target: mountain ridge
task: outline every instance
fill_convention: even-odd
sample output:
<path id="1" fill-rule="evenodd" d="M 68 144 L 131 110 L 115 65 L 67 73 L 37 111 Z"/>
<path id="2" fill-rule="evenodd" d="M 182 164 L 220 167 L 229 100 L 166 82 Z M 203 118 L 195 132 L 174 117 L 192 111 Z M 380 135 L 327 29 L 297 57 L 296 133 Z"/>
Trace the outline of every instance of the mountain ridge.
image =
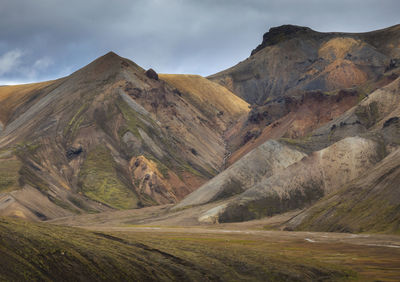
<path id="1" fill-rule="evenodd" d="M 211 86 L 214 96 L 220 93 L 237 101 L 235 110 L 231 111 L 224 108 L 220 102 L 211 104 L 212 96 L 206 101 L 190 101 L 192 90 L 178 89 L 161 80 L 148 77 L 146 71 L 134 63 L 110 52 L 67 77 L 48 83 L 43 91 L 37 91 L 41 84 L 35 85 L 28 99 L 22 99 L 15 109 L 0 135 L 0 146 L 4 154 L 2 162 L 20 166 L 3 186 L 6 191 L 20 187 L 17 191 L 3 194 L 1 212 L 15 215 L 19 214 L 32 219 L 47 219 L 66 214 L 108 210 L 112 208 L 136 208 L 142 206 L 175 202 L 194 189 L 206 179 L 217 173 L 224 161 L 225 147 L 223 133 L 230 124 L 231 119 L 247 115 L 248 105 L 220 85 Z M 200 87 L 214 84 L 207 80 L 197 79 Z M 208 106 L 208 115 L 200 112 Z M 32 198 L 31 203 L 27 202 L 27 197 Z"/>
<path id="2" fill-rule="evenodd" d="M 300 209 L 311 215 L 317 206 L 365 173 L 379 166 L 400 144 L 397 126 L 400 65 L 400 26 L 364 33 L 320 33 L 304 27 L 286 25 L 270 29 L 248 60 L 208 78 L 194 75 L 158 74 L 153 70 L 146 70 L 129 60 L 110 52 L 68 76 L 54 81 L 22 86 L 5 86 L 0 88 L 0 108 L 8 109 L 0 117 L 1 126 L 0 139 L 0 214 L 34 220 L 49 220 L 89 213 L 97 213 L 167 204 L 166 213 L 188 212 L 187 218 L 198 224 L 252 220 Z M 316 228 L 308 216 L 309 226 L 293 217 L 293 228 Z"/>

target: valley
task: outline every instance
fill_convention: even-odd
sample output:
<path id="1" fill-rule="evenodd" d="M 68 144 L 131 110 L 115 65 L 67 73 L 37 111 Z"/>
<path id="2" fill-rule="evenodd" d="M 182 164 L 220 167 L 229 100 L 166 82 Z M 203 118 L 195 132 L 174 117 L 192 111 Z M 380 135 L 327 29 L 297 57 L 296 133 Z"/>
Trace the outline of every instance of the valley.
<path id="1" fill-rule="evenodd" d="M 256 280 L 274 280 L 311 281 L 319 280 L 336 281 L 350 280 L 367 281 L 396 281 L 400 274 L 400 241 L 398 236 L 331 233 L 264 231 L 257 229 L 253 226 L 221 226 L 217 229 L 213 227 L 129 226 L 96 226 L 86 225 L 85 229 L 32 223 L 0 219 L 2 278 L 41 280 L 52 280 L 61 275 L 66 279 L 89 280 L 118 280 L 131 279 L 167 281 L 184 279 L 197 281 Z M 257 223 L 262 226 L 262 222 Z"/>

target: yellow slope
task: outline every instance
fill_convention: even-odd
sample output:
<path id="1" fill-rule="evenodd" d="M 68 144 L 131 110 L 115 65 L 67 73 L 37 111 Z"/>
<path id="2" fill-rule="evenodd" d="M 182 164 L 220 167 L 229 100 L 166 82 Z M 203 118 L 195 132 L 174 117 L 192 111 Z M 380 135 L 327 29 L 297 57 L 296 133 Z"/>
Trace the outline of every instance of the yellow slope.
<path id="1" fill-rule="evenodd" d="M 159 74 L 160 78 L 180 91 L 191 96 L 205 107 L 212 106 L 219 110 L 232 116 L 236 116 L 246 114 L 249 110 L 249 104 L 234 94 L 224 87 L 201 76 L 197 75 L 171 74 Z"/>
<path id="2" fill-rule="evenodd" d="M 0 123 L 6 124 L 9 118 L 9 117 L 16 108 L 27 100 L 31 95 L 49 85 L 55 81 L 48 81 L 44 82 L 18 85 L 6 86 L 0 86 Z"/>

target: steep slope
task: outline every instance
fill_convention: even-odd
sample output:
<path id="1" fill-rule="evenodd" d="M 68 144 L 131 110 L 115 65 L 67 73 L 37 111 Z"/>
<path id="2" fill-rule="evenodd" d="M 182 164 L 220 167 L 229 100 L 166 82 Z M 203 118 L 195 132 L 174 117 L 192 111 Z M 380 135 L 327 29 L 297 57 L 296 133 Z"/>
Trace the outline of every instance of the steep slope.
<path id="1" fill-rule="evenodd" d="M 201 110 L 206 110 L 210 116 L 215 116 L 217 113 L 221 118 L 226 117 L 225 123 L 232 123 L 238 118 L 248 113 L 248 104 L 224 87 L 198 75 L 187 75 L 165 74 L 159 74 L 160 78 L 176 88 L 195 105 L 198 104 Z"/>
<path id="2" fill-rule="evenodd" d="M 290 25 L 271 28 L 263 37 L 263 42 L 254 50 L 249 58 L 233 67 L 208 78 L 223 85 L 250 103 L 263 104 L 275 98 L 290 95 L 298 95 L 299 92 L 312 90 L 331 91 L 360 85 L 369 80 L 374 80 L 378 78 L 386 71 L 399 66 L 400 54 L 400 25 L 377 31 L 357 34 L 353 33 L 323 33 L 314 31 L 309 28 Z"/>
<path id="3" fill-rule="evenodd" d="M 0 206 L 0 213 L 34 219 L 47 219 L 74 213 L 101 211 L 113 208 L 134 208 L 153 204 L 174 203 L 195 189 L 223 167 L 227 151 L 224 133 L 232 124 L 232 120 L 246 116 L 249 109 L 246 103 L 220 86 L 201 78 L 194 89 L 197 97 L 201 97 L 202 89 L 212 89 L 217 102 L 220 95 L 235 104 L 230 107 L 219 103 L 210 112 L 210 98 L 193 100 L 183 94 L 177 88 L 150 74 L 132 62 L 113 53 L 109 53 L 64 79 L 35 85 L 8 88 L 3 91 L 7 97 L 0 102 L 0 106 L 8 107 L 9 113 L 2 119 L 4 127 L 0 135 L 1 174 L 10 175 L 7 179 L 1 181 L 2 199 Z"/>
<path id="4" fill-rule="evenodd" d="M 384 158 L 391 152 L 398 149 L 400 137 L 399 123 L 400 91 L 400 77 L 388 85 L 375 91 L 341 116 L 312 132 L 309 137 L 297 139 L 280 139 L 280 142 L 309 154 L 307 157 L 261 181 L 245 191 L 200 216 L 201 221 L 209 222 L 240 221 L 269 216 L 279 213 L 312 205 L 325 195 L 329 198 L 331 194 L 341 189 L 368 171 L 377 178 L 386 178 L 379 166 L 386 166 Z M 390 224 L 392 218 L 383 216 L 374 218 L 374 220 L 382 220 L 382 224 Z M 358 198 L 357 204 L 368 205 L 370 199 L 366 196 L 364 199 Z M 396 192 L 393 188 L 386 196 L 397 200 Z M 348 217 L 357 216 L 356 210 L 349 209 Z M 327 205 L 321 204 L 318 210 L 321 214 Z M 341 193 L 348 195 L 345 188 Z M 355 197 L 350 197 L 348 201 L 353 201 Z M 399 216 L 395 211 L 392 216 Z M 377 173 L 372 174 L 376 167 Z M 312 227 L 317 230 L 316 225 Z"/>
<path id="5" fill-rule="evenodd" d="M 336 118 L 310 133 L 306 138 L 288 139 L 281 139 L 281 141 L 290 144 L 303 151 L 310 152 L 321 149 L 346 137 L 353 136 L 378 137 L 386 144 L 386 149 L 390 152 L 393 148 L 397 147 L 400 139 L 399 131 L 397 129 L 397 119 L 400 115 L 400 78 L 397 78 L 395 81 L 371 93 L 358 104 L 347 111 L 342 115 Z"/>
<path id="6" fill-rule="evenodd" d="M 5 125 L 11 117 L 10 116 L 15 110 L 18 106 L 24 103 L 36 95 L 40 95 L 40 91 L 53 83 L 53 81 L 49 81 L 47 82 L 37 83 L 21 85 L 5 86 L 0 86 L 0 133 Z"/>
<path id="7" fill-rule="evenodd" d="M 315 152 L 309 156 L 268 177 L 257 183 L 249 189 L 223 204 L 206 213 L 201 217 L 201 221 L 231 222 L 249 220 L 272 215 L 307 206 L 314 203 L 323 196 L 327 194 L 335 191 L 350 181 L 361 175 L 366 169 L 370 168 L 382 159 L 380 144 L 371 140 L 355 137 L 346 138 L 320 151 Z"/>
<path id="8" fill-rule="evenodd" d="M 272 175 L 307 156 L 296 150 L 283 145 L 278 142 L 272 140 L 266 142 L 249 153 L 234 164 L 213 178 L 180 202 L 175 208 L 179 209 L 184 207 L 204 204 L 210 202 L 224 199 L 234 195 L 239 194 L 252 187 L 264 179 Z"/>
<path id="9" fill-rule="evenodd" d="M 345 186 L 337 192 L 330 195 L 324 198 L 314 205 L 289 221 L 286 227 L 292 229 L 337 232 L 384 232 L 400 234 L 400 191 L 399 187 L 400 179 L 400 150 L 397 149 L 378 164 L 368 171 L 361 177 Z"/>
<path id="10" fill-rule="evenodd" d="M 307 92 L 299 97 L 280 99 L 252 109 L 246 122 L 236 125 L 241 128 L 231 137 L 229 143 L 233 152 L 228 159 L 228 165 L 232 164 L 256 147 L 271 139 L 286 138 L 295 139 L 307 137 L 311 132 L 338 117 L 358 103 L 359 99 L 359 92 L 356 90 L 340 90 L 338 93 L 326 94 L 319 91 Z"/>
<path id="11" fill-rule="evenodd" d="M 229 149 L 232 153 L 227 161 L 227 165 L 231 165 L 247 153 L 269 139 L 284 138 L 296 139 L 308 136 L 314 130 L 333 120 L 355 105 L 367 95 L 395 80 L 400 74 L 400 25 L 377 31 L 362 33 L 325 33 L 317 32 L 305 27 L 286 25 L 273 28 L 264 35 L 263 42 L 254 50 L 249 58 L 229 69 L 208 77 L 211 80 L 219 83 L 252 104 L 248 119 L 237 125 L 233 135 L 229 136 Z"/>

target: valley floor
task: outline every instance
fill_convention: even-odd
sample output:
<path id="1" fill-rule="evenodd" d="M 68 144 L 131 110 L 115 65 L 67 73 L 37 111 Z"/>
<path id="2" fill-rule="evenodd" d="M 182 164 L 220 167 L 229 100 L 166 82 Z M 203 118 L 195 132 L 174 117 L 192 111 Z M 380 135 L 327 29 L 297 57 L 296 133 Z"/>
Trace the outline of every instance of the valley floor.
<path id="1" fill-rule="evenodd" d="M 173 212 L 169 211 L 170 206 L 162 206 L 135 210 L 118 211 L 64 218 L 53 221 L 54 224 L 75 226 L 86 229 L 97 234 L 109 234 L 124 241 L 137 242 L 195 263 L 199 267 L 210 270 L 223 280 L 236 280 L 247 279 L 263 280 L 267 277 L 280 280 L 326 280 L 331 281 L 355 279 L 361 281 L 400 281 L 400 236 L 380 234 L 361 234 L 283 231 L 279 230 L 266 230 L 287 220 L 298 212 L 293 212 L 276 217 L 240 223 L 205 225 L 196 223 L 195 218 L 205 208 L 202 207 Z"/>
<path id="2" fill-rule="evenodd" d="M 400 277 L 400 238 L 391 236 L 342 234 L 334 233 L 298 232 L 241 230 L 194 228 L 131 227 L 119 227 L 106 230 L 102 229 L 96 230 L 103 232 L 112 232 L 120 237 L 147 243 L 151 242 L 152 246 L 163 250 L 177 252 L 186 251 L 194 255 L 205 254 L 223 263 L 226 256 L 235 261 L 235 264 L 241 264 L 250 271 L 258 271 L 257 267 L 268 267 L 268 262 L 276 260 L 280 266 L 274 266 L 282 272 L 276 278 L 284 279 L 285 269 L 291 274 L 287 277 L 295 280 L 300 277 L 316 279 L 338 280 L 355 278 L 361 281 L 398 281 Z M 241 271 L 232 264 L 227 271 Z M 339 270 L 340 274 L 334 272 Z M 260 276 L 252 278 L 263 278 Z"/>

